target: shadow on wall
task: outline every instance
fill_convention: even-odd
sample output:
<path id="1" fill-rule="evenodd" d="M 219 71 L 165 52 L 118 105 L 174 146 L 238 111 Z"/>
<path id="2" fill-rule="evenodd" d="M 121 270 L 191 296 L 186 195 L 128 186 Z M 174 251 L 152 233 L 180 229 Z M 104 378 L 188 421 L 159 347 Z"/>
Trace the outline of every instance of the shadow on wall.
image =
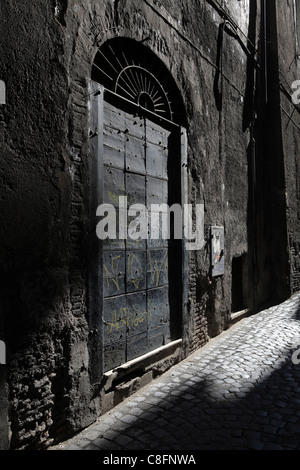
<path id="1" fill-rule="evenodd" d="M 6 366 L 2 364 L 0 366 L 0 450 L 9 450 L 9 431 L 7 411 L 8 407 L 7 385 L 6 382 Z"/>
<path id="2" fill-rule="evenodd" d="M 28 436 L 29 441 L 39 440 L 38 433 L 31 432 L 32 428 L 25 416 L 30 411 L 25 407 L 28 400 L 35 399 L 37 404 L 35 412 L 31 411 L 32 419 L 35 415 L 41 417 L 33 420 L 41 430 L 43 420 L 48 422 L 53 399 L 51 377 L 60 370 L 65 368 L 71 335 L 74 330 L 70 313 L 70 273 L 68 258 L 71 248 L 68 237 L 70 229 L 67 225 L 69 218 L 68 205 L 69 176 L 62 172 L 57 174 L 48 167 L 38 168 L 33 157 L 30 166 L 26 160 L 27 156 L 17 157 L 16 153 L 5 145 L 1 148 L 0 172 L 5 176 L 2 181 L 0 207 L 2 218 L 0 233 L 1 242 L 0 253 L 1 266 L 0 275 L 0 339 L 5 341 L 7 350 L 7 373 L 6 380 L 9 385 L 9 411 L 13 444 L 22 433 Z M 1 378 L 1 435 L 1 441 L 6 445 L 7 434 L 6 422 L 8 410 L 4 374 Z M 58 395 L 63 415 L 64 403 L 62 389 Z"/>
<path id="3" fill-rule="evenodd" d="M 255 78 L 255 62 L 254 57 L 255 53 L 256 33 L 257 11 L 257 0 L 252 0 L 249 4 L 249 21 L 247 39 L 248 37 L 246 46 L 235 31 L 230 22 L 225 19 L 219 26 L 217 44 L 216 71 L 213 88 L 214 92 L 215 100 L 218 111 L 222 111 L 223 89 L 223 61 L 226 44 L 224 44 L 225 39 L 225 35 L 233 37 L 240 45 L 241 49 L 243 49 L 247 57 L 247 67 L 246 78 L 247 76 L 243 114 L 243 131 L 245 131 L 251 124 L 253 120 L 254 108 Z M 214 3 L 209 0 L 207 1 L 212 4 L 215 7 Z"/>

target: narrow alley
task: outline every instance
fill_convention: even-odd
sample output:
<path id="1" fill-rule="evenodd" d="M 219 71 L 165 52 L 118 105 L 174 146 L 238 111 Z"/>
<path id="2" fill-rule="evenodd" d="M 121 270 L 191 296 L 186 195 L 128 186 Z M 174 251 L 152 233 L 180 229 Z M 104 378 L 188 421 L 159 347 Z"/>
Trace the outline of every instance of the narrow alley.
<path id="1" fill-rule="evenodd" d="M 157 451 L 229 450 L 300 450 L 300 295 L 297 294 L 287 301 L 242 320 L 156 380 L 103 416 L 95 423 L 71 439 L 49 449 L 60 450 L 136 451 L 140 450 Z"/>

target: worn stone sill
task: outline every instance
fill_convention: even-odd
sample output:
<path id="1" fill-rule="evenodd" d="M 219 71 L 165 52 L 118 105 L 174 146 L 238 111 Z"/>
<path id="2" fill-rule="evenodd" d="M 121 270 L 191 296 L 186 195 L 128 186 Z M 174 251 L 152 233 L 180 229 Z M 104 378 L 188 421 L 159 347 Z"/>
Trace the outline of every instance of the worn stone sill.
<path id="1" fill-rule="evenodd" d="M 249 315 L 250 311 L 249 309 L 243 309 L 243 310 L 236 312 L 232 313 L 231 316 L 231 323 L 234 323 L 240 320 L 248 315 Z"/>
<path id="2" fill-rule="evenodd" d="M 109 384 L 116 376 L 125 378 L 129 374 L 130 374 L 135 370 L 142 370 L 145 372 L 154 364 L 168 357 L 173 355 L 182 345 L 182 339 L 178 339 L 145 354 L 139 357 L 127 362 L 108 371 L 103 374 Z"/>

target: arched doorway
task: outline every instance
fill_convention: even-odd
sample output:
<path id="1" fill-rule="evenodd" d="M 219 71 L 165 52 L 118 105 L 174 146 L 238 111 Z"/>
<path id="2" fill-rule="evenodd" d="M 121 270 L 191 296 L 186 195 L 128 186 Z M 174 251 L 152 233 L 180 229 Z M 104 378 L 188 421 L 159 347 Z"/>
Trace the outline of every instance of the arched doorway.
<path id="1" fill-rule="evenodd" d="M 162 232 L 163 210 L 175 204 L 182 206 L 187 193 L 184 172 L 186 157 L 185 132 L 183 125 L 184 114 L 180 95 L 172 78 L 163 64 L 148 48 L 128 39 L 118 38 L 104 44 L 96 55 L 92 73 L 90 109 L 90 200 L 91 238 L 89 256 L 89 322 L 91 327 L 90 350 L 92 380 L 97 381 L 103 373 L 150 352 L 181 337 L 182 333 L 183 307 L 187 290 L 187 278 L 184 274 L 185 257 L 182 240 L 164 236 Z M 147 208 L 147 236 L 138 239 L 129 236 L 128 228 L 133 221 L 131 211 L 136 205 Z M 99 240 L 97 229 L 99 218 L 95 218 L 98 206 L 113 207 L 112 213 L 115 217 L 109 237 Z M 154 221 L 160 223 L 154 236 L 152 232 Z M 157 214 L 150 210 L 156 204 Z"/>

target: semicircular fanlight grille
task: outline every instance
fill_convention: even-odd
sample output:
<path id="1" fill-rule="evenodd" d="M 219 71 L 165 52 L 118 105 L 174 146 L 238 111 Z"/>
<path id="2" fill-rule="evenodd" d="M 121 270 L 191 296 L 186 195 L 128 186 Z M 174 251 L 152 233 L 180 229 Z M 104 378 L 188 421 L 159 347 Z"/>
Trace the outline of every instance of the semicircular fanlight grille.
<path id="1" fill-rule="evenodd" d="M 179 123 L 183 120 L 184 113 L 183 106 L 180 95 L 174 81 L 169 72 L 162 62 L 146 47 L 135 41 L 123 38 L 115 38 L 105 43 L 97 52 L 93 66 L 92 75 L 93 80 L 97 81 L 108 89 L 150 111 L 166 119 Z"/>
<path id="2" fill-rule="evenodd" d="M 127 66 L 120 72 L 115 85 L 115 89 L 116 93 L 123 95 L 143 107 L 159 115 L 171 119 L 172 115 L 171 107 L 167 95 L 159 82 L 152 73 L 149 72 L 142 67 L 135 65 Z"/>

